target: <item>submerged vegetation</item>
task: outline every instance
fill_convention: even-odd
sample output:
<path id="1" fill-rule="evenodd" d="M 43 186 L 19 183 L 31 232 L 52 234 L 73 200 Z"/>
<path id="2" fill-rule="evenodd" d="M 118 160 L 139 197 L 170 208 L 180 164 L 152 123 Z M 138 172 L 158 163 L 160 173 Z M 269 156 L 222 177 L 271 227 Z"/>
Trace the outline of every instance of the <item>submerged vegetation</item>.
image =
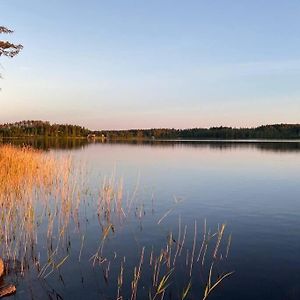
<path id="1" fill-rule="evenodd" d="M 72 273 L 73 281 L 77 276 L 84 289 L 84 277 L 80 271 L 83 265 L 96 275 L 99 288 L 94 291 L 86 290 L 88 298 L 108 297 L 107 299 L 131 300 L 140 299 L 158 300 L 165 299 L 207 299 L 223 280 L 230 276 L 233 272 L 224 272 L 228 267 L 226 262 L 230 251 L 231 237 L 225 234 L 226 224 L 221 224 L 212 232 L 205 221 L 203 229 L 199 230 L 197 220 L 192 226 L 184 225 L 179 215 L 178 229 L 170 228 L 166 231 L 162 224 L 173 215 L 168 211 L 158 217 L 153 213 L 154 209 L 153 198 L 151 207 L 140 201 L 136 188 L 131 192 L 125 192 L 122 180 L 116 180 L 114 175 L 103 180 L 101 185 L 94 190 L 86 180 L 86 167 L 74 161 L 69 155 L 60 156 L 26 147 L 21 148 L 6 145 L 0 147 L 0 255 L 5 263 L 5 271 L 18 289 L 18 282 L 28 282 L 28 278 L 43 287 L 44 291 L 50 299 L 68 298 L 63 287 L 58 291 L 49 287 L 54 277 L 64 286 L 68 279 L 63 273 L 65 267 L 78 270 L 78 274 Z M 144 218 L 152 227 L 164 231 L 161 240 L 145 239 L 148 235 L 147 226 L 142 230 Z M 129 232 L 135 227 L 140 229 L 141 238 Z M 89 224 L 92 219 L 96 220 L 97 228 L 92 230 Z M 124 242 L 124 233 L 127 245 L 118 248 L 118 241 Z M 31 293 L 31 299 L 42 298 Z M 129 245 L 130 251 L 126 250 Z"/>

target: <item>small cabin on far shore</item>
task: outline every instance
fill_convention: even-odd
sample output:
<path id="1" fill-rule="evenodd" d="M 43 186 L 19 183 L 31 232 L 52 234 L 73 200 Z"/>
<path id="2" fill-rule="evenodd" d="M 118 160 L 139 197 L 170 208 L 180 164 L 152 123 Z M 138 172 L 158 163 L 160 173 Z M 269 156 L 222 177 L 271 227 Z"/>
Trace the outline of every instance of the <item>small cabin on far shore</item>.
<path id="1" fill-rule="evenodd" d="M 106 136 L 103 134 L 100 135 L 102 136 L 98 136 L 95 134 L 88 134 L 87 137 L 88 140 L 92 140 L 101 139 L 103 141 L 107 140 L 106 139 Z"/>
<path id="2" fill-rule="evenodd" d="M 87 139 L 95 139 L 96 137 L 96 135 L 94 134 L 88 134 L 87 137 Z"/>

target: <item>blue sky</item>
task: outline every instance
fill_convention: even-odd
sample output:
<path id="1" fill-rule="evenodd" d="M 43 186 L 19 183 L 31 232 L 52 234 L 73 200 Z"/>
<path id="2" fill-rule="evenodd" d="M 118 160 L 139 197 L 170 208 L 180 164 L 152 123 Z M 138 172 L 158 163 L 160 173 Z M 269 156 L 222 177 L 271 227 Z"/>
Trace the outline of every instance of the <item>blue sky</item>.
<path id="1" fill-rule="evenodd" d="M 1 70 L 4 79 L 0 81 L 0 123 L 26 119 L 39 119 L 80 124 L 93 129 L 108 129 L 162 127 L 203 127 L 223 125 L 232 126 L 252 126 L 269 123 L 300 123 L 300 1 L 241 0 L 191 1 L 167 1 L 162 0 L 140 1 L 51 0 L 47 1 L 35 0 L 0 0 L 1 24 L 15 30 L 13 35 L 0 37 L 24 44 L 24 50 L 14 59 L 0 58 Z"/>

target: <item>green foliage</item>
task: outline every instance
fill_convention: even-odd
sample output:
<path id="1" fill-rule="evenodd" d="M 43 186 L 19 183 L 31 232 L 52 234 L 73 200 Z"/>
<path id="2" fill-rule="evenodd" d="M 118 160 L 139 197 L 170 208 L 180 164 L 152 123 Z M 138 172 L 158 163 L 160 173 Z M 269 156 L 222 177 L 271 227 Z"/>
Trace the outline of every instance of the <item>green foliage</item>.
<path id="1" fill-rule="evenodd" d="M 300 139 L 300 124 L 283 124 L 267 125 L 254 128 L 210 127 L 212 128 L 172 129 L 163 128 L 155 129 L 139 129 L 103 131 L 91 131 L 83 127 L 77 125 L 61 124 L 52 124 L 42 121 L 31 120 L 13 123 L 9 123 L 0 125 L 0 137 L 35 137 L 39 136 L 48 137 L 86 137 L 90 134 L 96 137 L 105 137 L 111 140 L 131 140 L 174 139 L 247 139 Z"/>
<path id="2" fill-rule="evenodd" d="M 7 41 L 1 41 L 0 39 L 0 56 L 4 56 L 13 57 L 19 53 L 23 48 L 24 47 L 20 44 L 14 44 Z M 5 27 L 1 26 L 0 27 L 0 34 L 8 34 L 13 33 L 13 31 Z"/>
<path id="3" fill-rule="evenodd" d="M 52 126 L 49 122 L 30 120 L 24 121 L 13 123 L 9 123 L 0 125 L 0 137 L 61 137 L 85 137 L 89 134 L 89 130 L 83 127 L 77 125 L 61 124 L 52 124 Z"/>
<path id="4" fill-rule="evenodd" d="M 114 131 L 99 131 L 94 133 L 97 135 L 103 135 L 111 139 L 293 139 L 300 138 L 300 124 L 277 124 L 273 125 L 267 125 L 254 128 L 245 128 L 219 127 L 203 128 L 181 129 L 165 129 L 167 128 L 141 130 L 137 129 Z"/>

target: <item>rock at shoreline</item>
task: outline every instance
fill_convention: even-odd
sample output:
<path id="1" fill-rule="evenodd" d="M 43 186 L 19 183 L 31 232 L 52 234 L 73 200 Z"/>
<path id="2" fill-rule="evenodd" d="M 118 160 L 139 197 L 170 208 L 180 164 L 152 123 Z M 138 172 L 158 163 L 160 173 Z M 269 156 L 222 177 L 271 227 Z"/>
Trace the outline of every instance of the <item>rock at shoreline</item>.
<path id="1" fill-rule="evenodd" d="M 12 294 L 16 292 L 16 287 L 14 285 L 10 284 L 3 284 L 2 278 L 4 275 L 5 268 L 4 263 L 4 261 L 0 258 L 0 292 L 0 298 L 11 295 Z"/>
<path id="2" fill-rule="evenodd" d="M 0 279 L 4 274 L 4 263 L 2 259 L 0 257 Z"/>
<path id="3" fill-rule="evenodd" d="M 2 298 L 2 297 L 10 295 L 16 292 L 16 287 L 14 285 L 10 284 L 6 285 L 5 285 L 1 287 L 0 288 L 0 298 Z"/>

